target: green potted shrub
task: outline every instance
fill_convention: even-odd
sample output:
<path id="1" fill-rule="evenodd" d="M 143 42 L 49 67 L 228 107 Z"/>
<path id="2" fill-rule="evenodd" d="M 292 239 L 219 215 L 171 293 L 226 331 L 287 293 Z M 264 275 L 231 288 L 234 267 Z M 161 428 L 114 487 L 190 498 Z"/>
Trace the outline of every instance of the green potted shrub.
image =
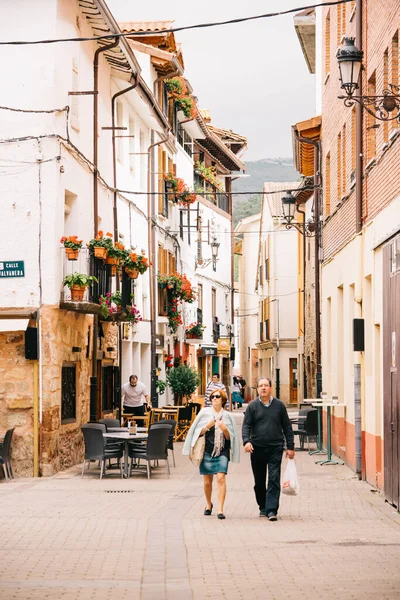
<path id="1" fill-rule="evenodd" d="M 167 375 L 167 383 L 171 388 L 173 392 L 175 405 L 181 406 L 184 397 L 189 398 L 196 390 L 200 382 L 200 378 L 196 370 L 189 366 L 181 364 L 177 367 L 170 369 Z"/>
<path id="2" fill-rule="evenodd" d="M 63 285 L 69 287 L 71 291 L 71 297 L 72 301 L 82 301 L 86 288 L 94 283 L 99 283 L 96 277 L 89 275 L 75 272 L 64 277 Z"/>

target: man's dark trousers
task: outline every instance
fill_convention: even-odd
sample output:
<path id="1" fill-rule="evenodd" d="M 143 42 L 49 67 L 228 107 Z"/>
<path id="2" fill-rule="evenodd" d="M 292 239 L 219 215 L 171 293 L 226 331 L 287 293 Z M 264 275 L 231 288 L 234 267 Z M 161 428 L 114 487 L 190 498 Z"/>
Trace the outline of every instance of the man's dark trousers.
<path id="1" fill-rule="evenodd" d="M 279 507 L 280 489 L 280 479 L 283 450 L 282 446 L 272 446 L 262 447 L 253 445 L 254 450 L 251 454 L 251 464 L 255 482 L 254 489 L 257 502 L 261 511 L 266 509 L 266 513 L 272 512 L 276 515 Z M 266 486 L 267 465 L 268 467 L 268 490 Z"/>

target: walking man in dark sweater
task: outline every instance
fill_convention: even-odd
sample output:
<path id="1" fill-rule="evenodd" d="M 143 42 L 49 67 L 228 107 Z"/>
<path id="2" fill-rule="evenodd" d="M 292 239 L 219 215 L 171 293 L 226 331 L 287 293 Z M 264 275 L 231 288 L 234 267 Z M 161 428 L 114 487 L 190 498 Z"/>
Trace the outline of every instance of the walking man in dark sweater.
<path id="1" fill-rule="evenodd" d="M 254 488 L 256 499 L 260 510 L 259 517 L 266 517 L 271 521 L 276 521 L 279 506 L 281 465 L 285 439 L 287 448 L 286 454 L 287 458 L 294 458 L 294 437 L 292 428 L 285 405 L 278 399 L 273 397 L 271 391 L 271 380 L 267 378 L 260 378 L 257 387 L 258 397 L 249 404 L 246 410 L 242 430 L 242 435 L 245 451 L 251 453 L 251 464 L 255 483 Z M 267 465 L 268 467 L 268 490 L 266 486 Z"/>

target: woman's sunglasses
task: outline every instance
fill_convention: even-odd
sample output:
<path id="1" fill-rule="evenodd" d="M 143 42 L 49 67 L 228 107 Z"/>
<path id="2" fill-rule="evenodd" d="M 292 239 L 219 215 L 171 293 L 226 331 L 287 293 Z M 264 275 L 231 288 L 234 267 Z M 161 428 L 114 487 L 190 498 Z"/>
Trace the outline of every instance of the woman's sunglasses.
<path id="1" fill-rule="evenodd" d="M 212 396 L 211 395 L 211 399 L 216 398 L 221 398 L 221 395 L 220 394 L 216 394 Z"/>

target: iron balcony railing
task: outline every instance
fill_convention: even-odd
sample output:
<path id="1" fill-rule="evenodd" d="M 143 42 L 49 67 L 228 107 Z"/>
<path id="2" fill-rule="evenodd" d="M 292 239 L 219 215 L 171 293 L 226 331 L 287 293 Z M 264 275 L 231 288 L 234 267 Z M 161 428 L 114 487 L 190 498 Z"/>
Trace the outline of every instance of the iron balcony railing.
<path id="1" fill-rule="evenodd" d="M 229 197 L 227 193 L 222 192 L 216 187 L 202 177 L 199 172 L 195 170 L 194 173 L 194 188 L 196 193 L 202 196 L 209 201 L 225 212 L 229 212 Z"/>

